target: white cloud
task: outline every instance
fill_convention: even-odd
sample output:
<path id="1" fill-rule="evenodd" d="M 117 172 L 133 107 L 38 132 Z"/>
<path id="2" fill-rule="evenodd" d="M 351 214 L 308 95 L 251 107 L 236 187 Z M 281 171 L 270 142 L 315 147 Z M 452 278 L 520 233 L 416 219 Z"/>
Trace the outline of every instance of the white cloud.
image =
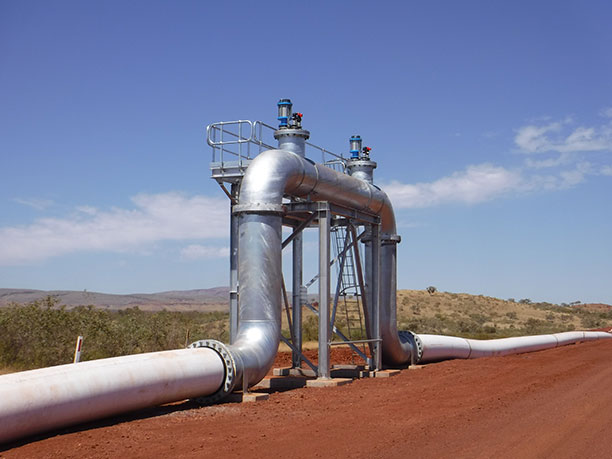
<path id="1" fill-rule="evenodd" d="M 189 197 L 179 193 L 171 192 L 159 194 L 140 194 L 132 198 L 135 208 L 129 209 L 115 208 L 105 211 L 86 206 L 77 208 L 78 212 L 71 216 L 63 218 L 43 218 L 27 226 L 0 227 L 0 265 L 23 264 L 61 255 L 83 251 L 97 251 L 128 252 L 142 249 L 159 241 L 200 239 L 225 237 L 228 233 L 228 219 L 229 207 L 227 199 L 202 196 Z"/>
<path id="2" fill-rule="evenodd" d="M 195 244 L 193 244 L 186 247 L 181 250 L 181 257 L 185 260 L 194 260 L 216 258 L 227 258 L 229 255 L 229 247 L 222 247 L 206 246 Z"/>
<path id="3" fill-rule="evenodd" d="M 555 157 L 541 160 L 535 160 L 531 158 L 527 158 L 525 161 L 525 164 L 528 168 L 537 169 L 556 167 L 570 163 L 572 159 L 571 155 L 567 153 L 562 153 Z"/>
<path id="4" fill-rule="evenodd" d="M 524 153 L 533 153 L 556 152 L 563 153 L 605 151 L 612 150 L 612 122 L 604 125 L 587 127 L 581 125 L 568 132 L 567 126 L 573 123 L 571 119 L 567 119 L 561 122 L 554 122 L 543 125 L 529 125 L 519 128 L 515 137 L 515 143 Z"/>
<path id="5" fill-rule="evenodd" d="M 489 164 L 471 165 L 466 170 L 454 173 L 430 183 L 404 184 L 393 182 L 383 188 L 389 195 L 394 205 L 399 208 L 422 208 L 447 203 L 463 203 L 472 204 L 487 201 L 515 190 L 520 189 L 524 186 L 520 173 Z"/>
<path id="6" fill-rule="evenodd" d="M 600 115 L 604 117 L 607 117 L 612 118 L 612 107 L 609 107 L 602 110 L 601 109 Z"/>
<path id="7" fill-rule="evenodd" d="M 506 168 L 489 164 L 471 165 L 463 171 L 457 172 L 429 183 L 405 184 L 395 182 L 383 187 L 388 194 L 395 208 L 422 208 L 445 204 L 459 203 L 464 204 L 476 204 L 507 196 L 544 191 L 556 191 L 570 188 L 583 182 L 587 175 L 596 174 L 592 165 L 587 162 L 582 162 L 553 174 L 542 175 L 536 174 L 529 174 L 522 170 L 510 170 Z M 612 176 L 612 168 L 609 171 Z"/>
<path id="8" fill-rule="evenodd" d="M 570 188 L 584 182 L 587 176 L 595 173 L 591 164 L 587 162 L 575 164 L 573 168 L 559 171 L 557 175 L 550 174 L 548 175 L 535 175 L 525 178 L 525 190 L 532 191 L 541 191 L 539 190 L 551 191 L 562 190 Z"/>
<path id="9" fill-rule="evenodd" d="M 600 171 L 601 174 L 603 175 L 612 176 L 612 166 L 603 166 Z"/>
<path id="10" fill-rule="evenodd" d="M 13 201 L 20 204 L 33 208 L 37 210 L 44 210 L 54 205 L 54 201 L 48 199 L 40 198 L 14 198 Z"/>

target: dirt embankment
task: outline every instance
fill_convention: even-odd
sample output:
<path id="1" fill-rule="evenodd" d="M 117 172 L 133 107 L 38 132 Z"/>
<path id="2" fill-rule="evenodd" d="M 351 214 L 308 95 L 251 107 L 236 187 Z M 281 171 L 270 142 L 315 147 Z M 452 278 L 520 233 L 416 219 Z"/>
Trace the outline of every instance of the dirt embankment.
<path id="1" fill-rule="evenodd" d="M 266 457 L 284 455 L 296 458 L 327 457 L 371 458 L 376 457 L 522 457 L 610 457 L 612 450 L 612 364 L 612 344 L 612 340 L 579 344 L 530 354 L 465 361 L 450 361 L 429 365 L 417 371 L 404 370 L 394 378 L 358 380 L 348 386 L 320 389 L 299 389 L 272 394 L 269 401 L 252 404 L 224 404 L 198 409 L 188 402 L 144 411 L 127 417 L 117 418 L 29 442 L 0 453 L 2 458 L 43 457 L 61 458 L 126 457 Z"/>

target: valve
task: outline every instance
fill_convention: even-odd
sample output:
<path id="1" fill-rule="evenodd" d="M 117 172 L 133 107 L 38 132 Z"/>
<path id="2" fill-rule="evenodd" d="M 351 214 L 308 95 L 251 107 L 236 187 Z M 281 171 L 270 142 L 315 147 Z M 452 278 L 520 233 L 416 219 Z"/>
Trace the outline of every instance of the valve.
<path id="1" fill-rule="evenodd" d="M 353 135 L 350 139 L 350 147 L 351 159 L 359 159 L 359 155 L 361 150 L 362 144 L 362 140 L 360 136 L 358 135 Z"/>
<path id="2" fill-rule="evenodd" d="M 369 160 L 369 154 L 371 150 L 371 148 L 366 146 L 367 147 L 363 147 L 362 151 L 362 155 L 361 158 Z"/>
<path id="3" fill-rule="evenodd" d="M 279 128 L 287 128 L 289 119 L 291 117 L 292 107 L 292 103 L 290 99 L 280 99 L 277 105 L 278 107 L 278 114 Z"/>
<path id="4" fill-rule="evenodd" d="M 301 113 L 293 113 L 291 116 L 289 123 L 289 128 L 294 129 L 301 129 L 301 125 L 303 114 Z"/>

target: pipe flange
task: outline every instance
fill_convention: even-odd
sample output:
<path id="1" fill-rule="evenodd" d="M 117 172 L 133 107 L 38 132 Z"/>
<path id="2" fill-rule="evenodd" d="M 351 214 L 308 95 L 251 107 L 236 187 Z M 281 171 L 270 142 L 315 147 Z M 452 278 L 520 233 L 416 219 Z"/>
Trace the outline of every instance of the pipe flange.
<path id="1" fill-rule="evenodd" d="M 215 394 L 193 398 L 196 402 L 202 405 L 208 405 L 216 403 L 224 398 L 233 391 L 236 381 L 236 364 L 233 356 L 225 344 L 216 340 L 209 339 L 197 341 L 189 345 L 188 348 L 208 348 L 217 352 L 223 361 L 225 368 L 225 374 L 223 383 L 220 389 Z"/>
<path id="2" fill-rule="evenodd" d="M 401 342 L 406 342 L 410 343 L 413 350 L 416 351 L 416 355 L 412 354 L 411 356 L 412 364 L 416 364 L 420 362 L 422 358 L 423 354 L 423 345 L 421 339 L 414 333 L 410 331 L 397 331 Z"/>
<path id="3" fill-rule="evenodd" d="M 394 235 L 382 235 L 381 238 L 381 244 L 396 244 L 401 242 L 401 236 L 397 234 L 392 234 Z"/>
<path id="4" fill-rule="evenodd" d="M 232 214 L 251 213 L 259 214 L 263 213 L 282 214 L 287 213 L 284 205 L 280 204 L 258 203 L 248 203 L 244 204 L 237 204 L 232 207 Z"/>

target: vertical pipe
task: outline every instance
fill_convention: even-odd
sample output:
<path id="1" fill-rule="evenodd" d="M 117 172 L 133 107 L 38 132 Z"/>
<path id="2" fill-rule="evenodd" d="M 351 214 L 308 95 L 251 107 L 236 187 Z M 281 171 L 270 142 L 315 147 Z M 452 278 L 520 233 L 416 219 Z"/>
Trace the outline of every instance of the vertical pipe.
<path id="1" fill-rule="evenodd" d="M 373 338 L 376 340 L 373 345 L 374 353 L 373 357 L 376 370 L 380 370 L 382 366 L 381 337 L 380 293 L 380 264 L 381 266 L 380 249 L 381 245 L 379 224 L 371 225 L 372 241 L 371 240 L 372 248 L 371 270 L 372 282 L 371 290 L 372 294 L 372 326 Z"/>
<path id="2" fill-rule="evenodd" d="M 234 343 L 236 339 L 238 328 L 238 320 L 239 316 L 238 305 L 238 228 L 238 216 L 231 212 L 230 215 L 230 344 Z M 238 184 L 232 183 L 231 188 L 232 204 L 237 201 L 239 189 Z"/>
<path id="3" fill-rule="evenodd" d="M 374 298 L 372 294 L 373 283 L 372 272 L 372 240 L 371 227 L 366 227 L 367 234 L 365 235 L 364 248 L 365 283 L 364 297 L 366 300 L 366 305 L 368 320 L 368 327 L 373 333 L 367 337 L 374 338 L 374 326 L 373 311 Z"/>
<path id="4" fill-rule="evenodd" d="M 292 366 L 295 368 L 301 368 L 302 336 L 302 308 L 301 291 L 303 271 L 303 239 L 301 233 L 294 238 L 292 245 L 292 258 L 293 263 L 292 270 L 293 277 L 292 290 L 292 308 L 294 345 L 295 349 L 292 353 Z"/>
<path id="5" fill-rule="evenodd" d="M 330 331 L 329 301 L 330 281 L 329 271 L 330 271 L 329 261 L 330 257 L 330 227 L 331 221 L 328 207 L 321 205 L 319 212 L 319 271 L 320 275 L 319 280 L 319 349 L 318 378 L 330 378 L 330 345 L 329 347 L 331 329 Z"/>

